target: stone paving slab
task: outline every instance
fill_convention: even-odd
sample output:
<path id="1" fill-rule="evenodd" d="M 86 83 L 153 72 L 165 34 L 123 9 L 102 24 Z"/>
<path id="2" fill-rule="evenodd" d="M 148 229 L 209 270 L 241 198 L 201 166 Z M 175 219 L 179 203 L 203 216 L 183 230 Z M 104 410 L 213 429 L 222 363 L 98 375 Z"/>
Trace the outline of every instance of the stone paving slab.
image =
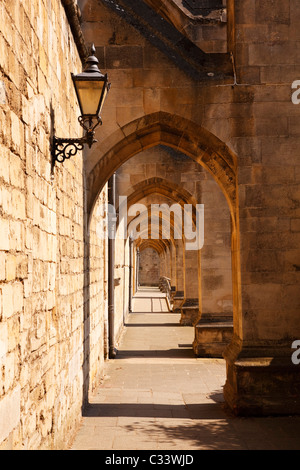
<path id="1" fill-rule="evenodd" d="M 300 417 L 236 418 L 228 411 L 223 400 L 222 390 L 225 382 L 225 361 L 220 359 L 195 358 L 191 346 L 193 339 L 193 327 L 179 326 L 179 315 L 170 313 L 162 308 L 161 312 L 147 311 L 155 302 L 141 303 L 141 297 L 149 297 L 149 292 L 145 291 L 134 304 L 135 310 L 130 315 L 122 336 L 117 358 L 106 363 L 105 372 L 102 383 L 90 398 L 90 404 L 82 419 L 82 424 L 72 446 L 72 450 L 267 450 L 300 450 Z M 155 296 L 163 300 L 158 292 Z"/>

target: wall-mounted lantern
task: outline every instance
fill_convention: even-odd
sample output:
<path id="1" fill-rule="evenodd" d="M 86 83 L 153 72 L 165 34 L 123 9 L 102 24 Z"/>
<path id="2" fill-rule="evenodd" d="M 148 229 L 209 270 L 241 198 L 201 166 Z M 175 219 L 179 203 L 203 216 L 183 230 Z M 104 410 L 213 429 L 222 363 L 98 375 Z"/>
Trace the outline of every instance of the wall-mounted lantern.
<path id="1" fill-rule="evenodd" d="M 94 137 L 96 127 L 102 123 L 100 114 L 107 94 L 110 87 L 108 80 L 107 74 L 103 75 L 98 67 L 98 60 L 95 55 L 96 51 L 94 44 L 91 49 L 91 53 L 86 62 L 86 66 L 85 70 L 77 75 L 72 74 L 72 78 L 76 93 L 81 113 L 78 119 L 81 125 L 85 131 L 85 135 L 81 138 L 63 138 L 53 137 L 52 146 L 52 165 L 54 166 L 56 161 L 62 163 L 66 159 L 77 154 L 78 150 L 82 150 L 86 143 L 90 149 L 93 143 L 97 142 Z"/>

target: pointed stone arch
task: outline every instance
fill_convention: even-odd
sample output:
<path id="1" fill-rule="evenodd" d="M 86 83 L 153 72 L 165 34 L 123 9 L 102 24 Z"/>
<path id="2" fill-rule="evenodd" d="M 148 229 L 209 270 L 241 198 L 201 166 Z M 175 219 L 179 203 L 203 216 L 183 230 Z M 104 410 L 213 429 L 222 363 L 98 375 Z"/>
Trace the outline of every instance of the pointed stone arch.
<path id="1" fill-rule="evenodd" d="M 93 153 L 88 156 L 88 167 L 92 167 L 87 177 L 87 209 L 90 219 L 97 198 L 106 183 L 109 179 L 120 166 L 132 157 L 147 149 L 160 145 L 170 147 L 188 156 L 201 165 L 211 174 L 223 192 L 227 201 L 231 215 L 232 235 L 231 239 L 232 263 L 233 305 L 234 329 L 239 338 L 243 336 L 241 320 L 241 297 L 239 239 L 239 227 L 237 181 L 237 157 L 224 142 L 203 127 L 188 119 L 161 111 L 144 116 L 125 125 L 93 149 Z"/>
<path id="2" fill-rule="evenodd" d="M 188 204 L 195 208 L 197 204 L 197 199 L 193 196 L 186 190 L 177 184 L 160 177 L 153 177 L 142 181 L 138 183 L 132 187 L 133 191 L 127 198 L 127 203 L 129 206 L 137 202 L 143 198 L 154 193 L 159 194 L 177 202 L 182 205 Z"/>
<path id="3" fill-rule="evenodd" d="M 109 147 L 108 151 L 101 152 L 101 143 L 98 147 L 98 159 L 88 176 L 88 210 L 90 214 L 99 193 L 109 178 L 122 164 L 135 155 L 146 149 L 159 145 L 165 145 L 173 148 L 190 157 L 209 171 L 220 186 L 228 202 L 233 219 L 235 219 L 236 211 L 237 165 L 236 155 L 219 139 L 204 128 L 193 122 L 182 117 L 163 112 L 157 112 L 133 121 L 114 133 L 109 139 Z M 106 148 L 108 143 L 104 142 L 102 147 Z"/>

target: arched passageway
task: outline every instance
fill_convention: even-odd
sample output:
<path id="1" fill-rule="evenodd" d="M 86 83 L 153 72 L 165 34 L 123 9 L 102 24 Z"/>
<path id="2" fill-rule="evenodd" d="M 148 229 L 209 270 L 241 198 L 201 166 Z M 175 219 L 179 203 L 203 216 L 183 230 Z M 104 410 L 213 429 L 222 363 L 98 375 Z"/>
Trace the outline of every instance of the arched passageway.
<path id="1" fill-rule="evenodd" d="M 202 128 L 184 119 L 164 113 L 155 113 L 125 126 L 122 130 L 122 139 L 119 134 L 110 136 L 110 149 L 104 153 L 98 148 L 98 161 L 94 166 L 88 177 L 89 197 L 87 203 L 90 215 L 89 221 L 91 250 L 93 246 L 93 234 L 97 233 L 97 221 L 99 205 L 99 196 L 105 199 L 106 183 L 113 173 L 118 181 L 118 170 L 131 159 L 138 158 L 144 152 L 149 152 L 162 145 L 177 152 L 207 170 L 216 182 L 227 202 L 228 216 L 231 220 L 230 249 L 232 264 L 232 307 L 236 335 L 240 328 L 239 305 L 239 267 L 237 230 L 236 161 L 231 151 L 215 137 Z M 162 237 L 158 228 L 158 237 L 162 243 L 152 246 L 160 256 L 160 274 L 164 265 L 168 267 L 163 276 L 170 280 L 170 289 L 174 288 L 172 301 L 178 305 L 182 320 L 184 312 L 195 311 L 194 322 L 200 318 L 202 305 L 201 270 L 201 250 L 197 251 L 196 257 L 198 261 L 195 266 L 195 253 L 190 253 L 181 248 L 182 242 L 171 237 L 168 242 L 167 237 Z M 125 237 L 114 241 L 114 284 L 115 312 L 114 321 L 118 325 L 114 333 L 117 337 L 124 321 L 124 306 L 131 308 L 131 294 L 137 291 L 137 266 L 136 250 L 141 248 L 128 237 L 128 232 Z M 129 207 L 142 203 L 147 207 L 152 203 L 167 200 L 179 203 L 183 206 L 189 203 L 193 208 L 200 200 L 180 185 L 157 175 L 130 184 L 131 190 L 126 196 L 126 203 Z M 109 320 L 106 315 L 106 336 L 109 329 Z M 111 263 L 103 254 L 102 263 Z M 103 253 L 108 253 L 103 240 Z M 104 267 L 98 264 L 95 273 Z M 97 150 L 93 150 L 93 159 Z M 192 219 L 195 224 L 195 212 Z M 158 217 L 160 225 L 163 219 Z M 116 194 L 114 201 L 118 204 Z M 120 220 L 117 213 L 118 225 Z M 107 341 L 104 336 L 103 343 Z M 189 276 L 186 275 L 188 268 Z"/>
<path id="2" fill-rule="evenodd" d="M 237 170 L 236 157 L 223 142 L 202 127 L 182 117 L 162 112 L 157 112 L 143 117 L 126 125 L 117 133 L 111 136 L 109 140 L 109 149 L 104 153 L 105 142 L 99 147 L 95 146 L 88 158 L 95 163 L 88 177 L 89 196 L 87 205 L 89 214 L 91 215 L 93 206 L 99 193 L 112 174 L 124 163 L 133 156 L 146 149 L 159 145 L 165 145 L 175 149 L 190 157 L 210 172 L 220 186 L 227 200 L 234 223 L 236 222 L 237 204 Z"/>

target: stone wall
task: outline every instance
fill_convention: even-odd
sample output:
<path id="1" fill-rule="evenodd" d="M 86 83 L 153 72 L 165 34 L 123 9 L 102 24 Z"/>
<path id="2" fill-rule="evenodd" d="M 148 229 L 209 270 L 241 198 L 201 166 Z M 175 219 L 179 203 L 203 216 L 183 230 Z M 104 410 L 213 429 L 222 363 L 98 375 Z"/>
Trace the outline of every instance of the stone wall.
<path id="1" fill-rule="evenodd" d="M 157 287 L 159 286 L 160 272 L 160 261 L 159 254 L 152 248 L 147 248 L 140 251 L 139 262 L 139 285 L 144 286 L 150 286 Z"/>
<path id="2" fill-rule="evenodd" d="M 85 243 L 87 221 L 84 212 L 84 179 L 81 153 L 63 164 L 57 164 L 52 175 L 50 148 L 50 140 L 54 130 L 58 136 L 79 137 L 81 133 L 77 118 L 79 112 L 70 72 L 81 72 L 82 64 L 66 14 L 61 1 L 3 0 L 0 4 L 0 245 L 0 355 L 1 377 L 0 402 L 0 449 L 46 449 L 65 448 L 79 420 L 84 396 L 84 376 L 82 366 L 85 354 L 83 320 L 86 314 L 85 281 L 86 260 Z"/>
<path id="3" fill-rule="evenodd" d="M 227 355 L 230 376 L 233 363 L 239 355 L 244 357 L 235 373 L 237 388 L 228 379 L 225 394 L 229 403 L 235 402 L 237 410 L 251 409 L 253 413 L 266 413 L 276 410 L 283 413 L 299 408 L 299 401 L 293 398 L 296 388 L 299 397 L 298 371 L 291 362 L 291 343 L 300 336 L 300 325 L 298 319 L 300 303 L 299 278 L 299 246 L 300 240 L 299 223 L 299 125 L 299 109 L 292 101 L 292 84 L 300 75 L 300 62 L 297 50 L 299 45 L 299 3 L 294 0 L 284 2 L 276 1 L 229 1 L 230 17 L 236 25 L 231 29 L 230 46 L 234 52 L 237 76 L 236 99 L 239 103 L 239 111 L 244 118 L 237 121 L 231 139 L 231 144 L 239 157 L 240 235 L 241 251 L 241 313 L 243 325 L 238 348 L 230 348 Z M 261 359 L 253 369 L 251 380 L 246 380 L 238 393 L 237 389 L 244 379 L 245 367 L 249 356 L 273 357 L 269 366 Z M 258 383 L 258 376 L 263 384 L 262 391 L 251 387 L 250 382 Z M 273 396 L 269 402 L 266 395 Z M 242 349 L 242 353 L 236 351 Z"/>

